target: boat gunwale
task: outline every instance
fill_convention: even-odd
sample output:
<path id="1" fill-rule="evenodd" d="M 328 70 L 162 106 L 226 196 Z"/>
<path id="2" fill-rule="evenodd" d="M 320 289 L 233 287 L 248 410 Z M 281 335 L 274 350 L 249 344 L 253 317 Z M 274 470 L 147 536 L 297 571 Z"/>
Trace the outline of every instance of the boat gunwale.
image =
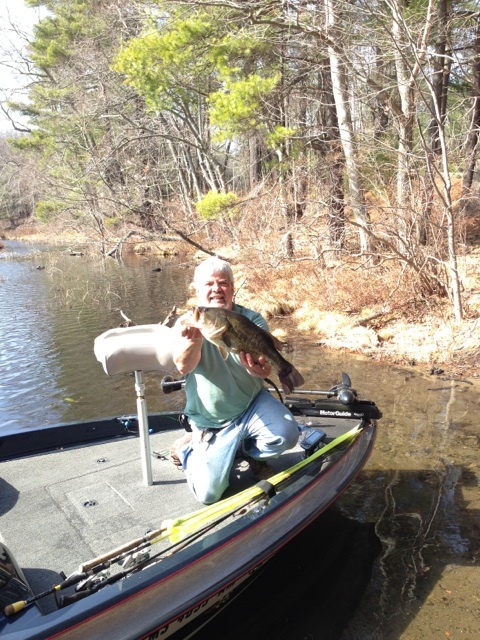
<path id="1" fill-rule="evenodd" d="M 139 437 L 138 414 L 126 414 L 85 420 L 43 425 L 0 435 L 0 462 L 44 454 L 51 452 L 115 440 Z M 293 398 L 286 396 L 284 404 L 296 418 L 325 417 L 324 408 L 336 407 L 337 413 L 333 417 L 339 420 L 356 420 L 364 422 L 382 417 L 377 407 L 372 401 L 357 400 L 353 405 L 345 405 L 337 400 L 325 399 L 318 400 L 309 407 L 302 406 L 296 409 L 292 402 Z M 184 412 L 178 410 L 172 410 L 148 413 L 148 426 L 152 433 L 159 433 L 181 428 L 182 424 L 180 418 Z M 133 427 L 126 425 L 133 422 Z M 174 424 L 167 424 L 171 420 Z"/>

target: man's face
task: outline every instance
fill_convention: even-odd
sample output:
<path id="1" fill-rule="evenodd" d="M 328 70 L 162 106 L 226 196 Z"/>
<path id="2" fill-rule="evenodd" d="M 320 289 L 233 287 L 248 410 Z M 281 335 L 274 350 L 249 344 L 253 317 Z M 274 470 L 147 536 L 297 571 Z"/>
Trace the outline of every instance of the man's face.
<path id="1" fill-rule="evenodd" d="M 226 276 L 214 273 L 206 277 L 196 285 L 197 299 L 199 306 L 208 306 L 225 308 L 231 310 L 233 305 L 233 298 L 234 290 L 232 285 Z"/>

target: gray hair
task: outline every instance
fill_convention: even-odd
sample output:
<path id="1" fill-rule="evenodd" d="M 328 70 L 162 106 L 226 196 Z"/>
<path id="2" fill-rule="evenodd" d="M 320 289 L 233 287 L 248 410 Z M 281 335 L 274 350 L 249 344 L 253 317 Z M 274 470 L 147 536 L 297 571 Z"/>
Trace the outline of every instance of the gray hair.
<path id="1" fill-rule="evenodd" d="M 193 285 L 196 287 L 201 284 L 204 278 L 214 274 L 218 274 L 224 276 L 228 279 L 232 286 L 234 285 L 234 276 L 230 264 L 216 256 L 211 256 L 197 266 L 194 272 Z"/>

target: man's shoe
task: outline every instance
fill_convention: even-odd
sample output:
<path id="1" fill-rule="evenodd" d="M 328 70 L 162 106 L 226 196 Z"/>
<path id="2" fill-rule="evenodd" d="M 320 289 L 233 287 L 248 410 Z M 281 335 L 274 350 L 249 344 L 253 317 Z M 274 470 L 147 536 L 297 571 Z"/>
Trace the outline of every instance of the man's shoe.
<path id="1" fill-rule="evenodd" d="M 246 456 L 245 459 L 248 463 L 252 474 L 256 480 L 266 480 L 270 478 L 274 474 L 274 470 L 272 466 L 267 462 L 263 460 L 259 460 Z"/>
<path id="2" fill-rule="evenodd" d="M 170 458 L 174 465 L 181 471 L 183 467 L 178 455 L 178 451 L 185 445 L 192 441 L 192 435 L 190 432 L 186 432 L 183 436 L 175 441 L 172 446 L 170 450 Z"/>

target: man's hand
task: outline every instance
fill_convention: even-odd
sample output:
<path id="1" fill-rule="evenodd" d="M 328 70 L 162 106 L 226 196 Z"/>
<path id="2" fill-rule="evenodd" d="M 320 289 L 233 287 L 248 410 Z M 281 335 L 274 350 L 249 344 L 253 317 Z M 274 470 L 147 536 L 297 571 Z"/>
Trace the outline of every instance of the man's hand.
<path id="1" fill-rule="evenodd" d="M 198 328 L 185 324 L 184 325 L 180 319 L 174 327 L 177 333 L 173 350 L 173 358 L 178 371 L 183 375 L 191 372 L 199 363 L 201 356 L 201 349 L 203 341 L 203 336 Z"/>
<path id="2" fill-rule="evenodd" d="M 187 340 L 192 343 L 203 343 L 203 336 L 198 328 L 188 325 L 184 325 L 181 330 L 180 335 Z"/>
<path id="3" fill-rule="evenodd" d="M 272 369 L 271 365 L 269 364 L 263 356 L 259 356 L 258 360 L 256 362 L 250 354 L 244 352 L 240 352 L 239 355 L 241 364 L 243 365 L 250 375 L 260 378 L 266 378 L 270 376 Z"/>

